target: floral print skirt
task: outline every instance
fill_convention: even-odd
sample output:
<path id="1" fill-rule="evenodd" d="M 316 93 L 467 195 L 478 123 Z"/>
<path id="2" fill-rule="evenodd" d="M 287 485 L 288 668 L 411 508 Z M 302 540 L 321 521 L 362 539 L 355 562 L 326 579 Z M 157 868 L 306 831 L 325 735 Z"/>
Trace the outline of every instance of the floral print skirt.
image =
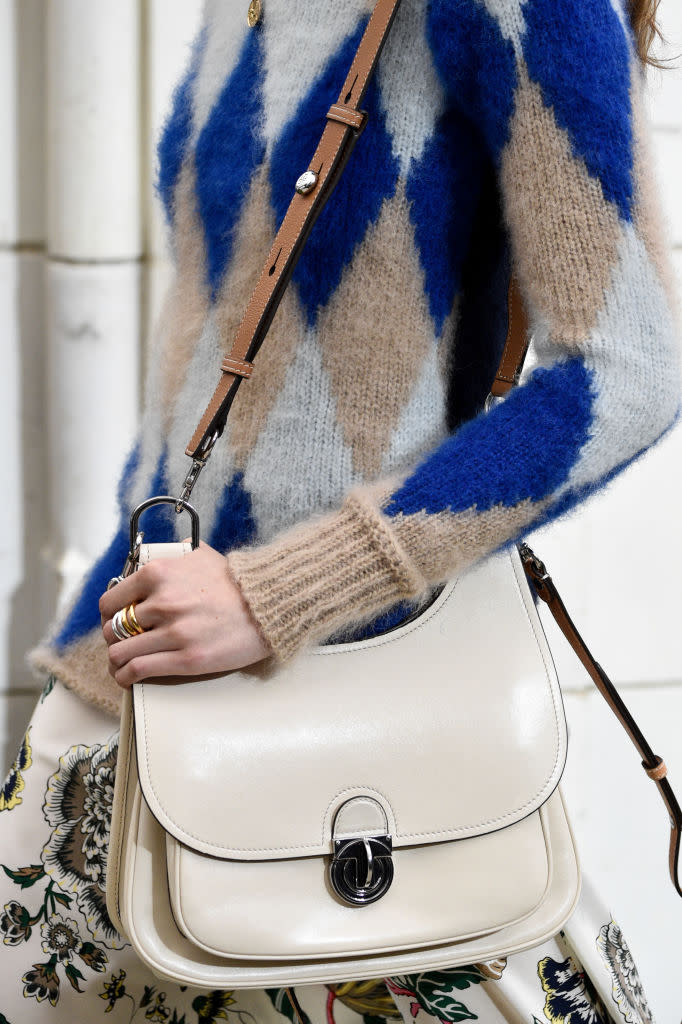
<path id="1" fill-rule="evenodd" d="M 226 1021 L 243 1024 L 297 1024 L 298 1018 L 285 989 L 204 991 L 159 981 L 136 957 L 127 941 L 113 929 L 105 905 L 106 862 L 118 737 L 115 720 L 51 679 L 36 707 L 19 752 L 0 794 L 0 935 L 0 1024 L 88 1024 L 101 1020 L 116 1024 L 214 1024 Z M 502 959 L 444 971 L 337 985 L 300 986 L 294 992 L 304 1024 L 434 1024 L 440 1022 L 479 1021 L 483 1024 L 614 1024 L 650 1024 L 653 1020 L 633 962 L 618 926 L 586 884 L 578 907 L 561 933 L 536 948 Z"/>

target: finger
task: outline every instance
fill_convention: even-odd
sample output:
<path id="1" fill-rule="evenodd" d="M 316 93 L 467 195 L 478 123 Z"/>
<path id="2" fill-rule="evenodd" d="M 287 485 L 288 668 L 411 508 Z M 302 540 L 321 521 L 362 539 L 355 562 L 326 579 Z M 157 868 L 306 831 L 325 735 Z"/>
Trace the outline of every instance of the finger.
<path id="1" fill-rule="evenodd" d="M 151 587 L 148 575 L 143 568 L 117 584 L 110 590 L 104 593 L 100 599 L 99 608 L 101 614 L 105 620 L 113 618 L 115 612 L 134 602 L 142 601 L 150 593 Z"/>
<path id="2" fill-rule="evenodd" d="M 145 633 L 150 631 L 162 623 L 160 619 L 149 607 L 149 602 L 142 602 L 139 604 L 135 604 L 134 610 L 135 618 Z M 118 643 L 126 643 L 127 639 L 122 641 L 114 634 L 113 627 L 113 618 L 103 619 L 102 629 L 106 643 L 112 645 Z M 117 607 L 116 611 L 121 610 Z"/>
<path id="3" fill-rule="evenodd" d="M 115 680 L 122 688 L 127 689 L 134 683 L 149 679 L 157 679 L 163 677 L 175 677 L 186 674 L 184 664 L 178 652 L 164 651 L 134 658 L 114 673 Z"/>
<path id="4" fill-rule="evenodd" d="M 152 630 L 126 640 L 111 644 L 109 651 L 109 660 L 115 670 L 121 668 L 133 659 L 164 651 L 177 651 L 182 645 L 174 638 L 172 630 L 162 628 Z"/>

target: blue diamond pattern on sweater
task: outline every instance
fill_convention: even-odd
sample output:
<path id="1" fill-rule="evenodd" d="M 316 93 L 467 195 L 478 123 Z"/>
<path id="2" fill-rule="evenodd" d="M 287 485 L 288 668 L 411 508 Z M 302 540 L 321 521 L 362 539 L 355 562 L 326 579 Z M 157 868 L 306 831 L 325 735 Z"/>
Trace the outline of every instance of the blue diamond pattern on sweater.
<path id="1" fill-rule="evenodd" d="M 390 516 L 420 512 L 435 514 L 446 510 L 454 513 L 473 508 L 480 512 L 498 505 L 511 507 L 526 499 L 539 502 L 563 484 L 588 438 L 593 416 L 594 393 L 592 373 L 579 356 L 549 366 L 536 368 L 523 387 L 513 391 L 489 412 L 465 423 L 430 454 L 389 500 L 385 511 Z M 537 448 L 537 437 L 542 437 L 542 449 Z"/>
<path id="2" fill-rule="evenodd" d="M 439 334 L 451 310 L 455 296 L 461 285 L 461 270 L 470 241 L 483 174 L 485 155 L 471 124 L 457 110 L 450 110 L 439 119 L 434 134 L 426 145 L 422 157 L 411 166 L 406 185 L 407 198 L 410 204 L 410 215 L 415 231 L 415 239 L 424 273 L 430 311 Z"/>
<path id="3" fill-rule="evenodd" d="M 129 539 L 127 523 L 121 523 L 110 545 L 94 565 L 84 583 L 77 601 L 54 641 L 54 647 L 60 654 L 67 647 L 82 638 L 101 623 L 98 602 L 105 590 L 108 580 L 120 573 L 128 553 Z"/>
<path id="4" fill-rule="evenodd" d="M 315 224 L 294 274 L 309 323 L 315 322 L 319 308 L 325 304 L 338 286 L 344 268 L 371 225 L 376 221 L 383 201 L 394 194 L 399 166 L 392 152 L 391 140 L 386 128 L 376 86 L 371 84 L 364 105 L 370 115 L 368 127 L 357 143 L 344 174 L 331 199 Z M 325 116 L 330 105 L 338 99 L 339 83 L 343 81 L 352 61 L 365 25 L 364 19 L 357 31 L 344 42 L 300 105 L 294 117 L 285 127 L 273 150 L 271 168 L 272 199 L 278 225 L 281 223 L 293 194 L 294 183 L 301 172 L 309 166 L 325 124 Z"/>
<path id="5" fill-rule="evenodd" d="M 631 221 L 633 204 L 633 161 L 629 56 L 627 39 L 610 0 L 529 0 L 524 9 L 526 28 L 523 40 L 524 54 L 531 78 L 539 84 L 547 104 L 552 107 L 558 124 L 568 133 L 574 153 L 583 160 L 590 174 L 600 181 L 605 197 L 615 203 L 622 217 Z"/>
<path id="6" fill-rule="evenodd" d="M 483 133 L 492 156 L 497 161 L 509 137 L 517 75 L 515 55 L 512 42 L 504 37 L 496 20 L 481 3 L 470 0 L 433 0 L 430 9 L 427 30 L 436 65 L 451 103 L 475 118 L 477 126 Z"/>
<path id="7" fill-rule="evenodd" d="M 173 194 L 184 158 L 192 127 L 192 115 L 191 104 L 193 90 L 205 42 L 206 34 L 204 30 L 198 37 L 187 72 L 174 91 L 171 112 L 166 121 L 157 147 L 158 165 L 157 190 L 162 201 L 168 221 L 172 222 L 173 212 Z"/>
<path id="8" fill-rule="evenodd" d="M 225 486 L 222 497 L 217 507 L 215 523 L 208 542 L 212 547 L 221 552 L 225 552 L 250 542 L 255 536 L 256 528 L 252 513 L 250 496 L 243 484 L 243 472 L 237 472 L 229 483 Z"/>
<path id="9" fill-rule="evenodd" d="M 534 518 L 532 527 L 534 531 L 556 520 L 572 510 L 592 496 L 602 491 L 604 487 L 640 458 L 648 450 L 646 446 L 634 455 L 613 467 L 601 478 L 581 487 L 568 490 L 553 504 Z M 529 530 L 525 526 L 515 536 L 504 541 L 493 551 L 500 551 L 515 543 L 520 542 Z M 664 430 L 660 437 L 664 439 L 682 420 L 682 405 L 674 421 Z"/>
<path id="10" fill-rule="evenodd" d="M 247 35 L 237 64 L 214 105 L 198 139 L 196 148 L 197 200 L 206 242 L 207 277 L 213 299 L 216 295 L 232 253 L 235 231 L 252 176 L 264 156 L 265 146 L 261 133 L 254 131 L 262 106 L 261 78 L 263 61 L 261 31 L 254 30 Z"/>
<path id="11" fill-rule="evenodd" d="M 144 512 L 140 520 L 140 528 L 144 533 L 146 541 L 152 543 L 169 543 L 175 540 L 176 513 L 171 505 L 162 505 L 151 508 Z M 158 461 L 155 473 L 148 492 L 149 497 L 165 495 L 170 494 L 170 489 L 168 473 L 168 450 L 165 446 Z"/>

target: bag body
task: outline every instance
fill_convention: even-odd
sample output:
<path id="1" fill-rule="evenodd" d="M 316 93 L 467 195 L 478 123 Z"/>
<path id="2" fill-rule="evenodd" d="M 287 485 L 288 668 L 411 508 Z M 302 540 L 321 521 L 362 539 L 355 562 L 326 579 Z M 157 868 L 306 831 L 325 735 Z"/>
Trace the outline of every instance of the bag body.
<path id="1" fill-rule="evenodd" d="M 494 555 L 447 584 L 433 602 L 403 626 L 371 639 L 316 648 L 278 669 L 262 664 L 224 676 L 177 684 L 139 683 L 126 695 L 113 810 L 107 896 L 108 912 L 155 974 L 184 984 L 225 988 L 282 986 L 412 973 L 498 957 L 536 944 L 559 930 L 578 901 L 580 878 L 574 843 L 558 786 L 566 759 L 566 721 L 553 662 L 517 550 L 513 548 Z M 139 562 L 170 553 L 169 545 L 144 545 Z M 173 553 L 182 555 L 189 547 L 175 544 Z"/>

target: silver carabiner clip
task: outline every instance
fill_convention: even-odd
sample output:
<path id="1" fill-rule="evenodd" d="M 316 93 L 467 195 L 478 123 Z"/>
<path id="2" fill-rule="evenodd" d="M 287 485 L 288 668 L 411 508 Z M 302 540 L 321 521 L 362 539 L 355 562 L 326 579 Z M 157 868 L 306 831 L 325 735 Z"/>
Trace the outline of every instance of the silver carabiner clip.
<path id="1" fill-rule="evenodd" d="M 186 511 L 191 517 L 191 545 L 194 551 L 200 544 L 200 525 L 199 516 L 195 508 L 184 499 L 166 495 L 152 497 L 144 501 L 134 509 L 130 521 L 130 543 L 129 552 L 124 567 L 120 576 L 112 578 L 107 585 L 107 591 L 130 575 L 138 568 L 140 551 L 144 533 L 138 529 L 139 520 L 143 512 L 152 507 L 163 504 L 173 505 L 178 511 Z"/>
<path id="2" fill-rule="evenodd" d="M 130 546 L 131 554 L 134 550 L 138 533 L 138 525 L 141 514 L 149 508 L 162 504 L 168 504 L 185 511 L 191 516 L 191 542 L 193 551 L 200 545 L 200 529 L 199 516 L 195 508 L 185 499 L 166 495 L 153 497 L 141 503 L 132 513 L 130 523 Z"/>
<path id="3" fill-rule="evenodd" d="M 175 501 L 175 510 L 178 515 L 185 506 L 191 495 L 194 487 L 211 454 L 214 447 L 222 432 L 217 430 L 206 440 L 204 440 L 197 450 L 192 460 L 192 464 L 186 475 L 183 485 L 180 497 Z"/>
<path id="4" fill-rule="evenodd" d="M 132 574 L 136 569 L 139 562 L 139 555 L 144 535 L 141 531 L 136 534 L 134 544 L 132 544 L 128 554 L 122 571 L 120 575 L 110 579 L 107 585 L 107 592 Z"/>

